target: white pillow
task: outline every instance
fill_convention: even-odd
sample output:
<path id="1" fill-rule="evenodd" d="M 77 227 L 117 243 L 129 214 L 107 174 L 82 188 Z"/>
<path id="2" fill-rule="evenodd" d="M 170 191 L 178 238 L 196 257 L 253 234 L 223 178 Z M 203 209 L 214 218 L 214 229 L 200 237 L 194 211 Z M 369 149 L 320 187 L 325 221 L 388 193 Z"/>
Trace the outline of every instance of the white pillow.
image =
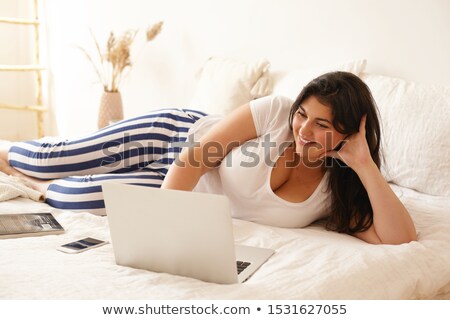
<path id="1" fill-rule="evenodd" d="M 326 66 L 319 67 L 297 68 L 290 70 L 282 71 L 284 70 L 275 71 L 273 74 L 274 85 L 273 94 L 285 96 L 295 100 L 305 85 L 315 78 L 325 73 L 333 71 L 345 71 L 350 72 L 356 75 L 360 75 L 364 70 L 366 65 L 366 59 L 362 59 L 345 63 Z"/>
<path id="2" fill-rule="evenodd" d="M 385 160 L 382 170 L 387 180 L 401 186 L 410 188 L 428 194 L 442 196 L 450 196 L 450 87 L 444 87 L 419 84 L 385 76 L 365 74 L 361 76 L 370 88 L 380 111 L 382 130 L 382 144 Z"/>
<path id="3" fill-rule="evenodd" d="M 195 95 L 191 106 L 211 114 L 219 114 L 226 115 L 239 106 L 257 98 L 265 96 L 270 94 L 272 90 L 272 82 L 268 71 L 271 64 L 265 59 L 252 63 L 247 63 L 230 58 L 210 57 L 200 72 Z"/>

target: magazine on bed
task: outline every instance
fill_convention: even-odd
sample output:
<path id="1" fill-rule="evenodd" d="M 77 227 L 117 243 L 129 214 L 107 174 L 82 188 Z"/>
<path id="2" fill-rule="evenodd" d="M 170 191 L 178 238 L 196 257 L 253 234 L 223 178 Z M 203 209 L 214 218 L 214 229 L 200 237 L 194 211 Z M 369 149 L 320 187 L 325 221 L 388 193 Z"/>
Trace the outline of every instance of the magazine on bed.
<path id="1" fill-rule="evenodd" d="M 0 214 L 0 239 L 25 237 L 32 236 L 40 236 L 54 234 L 60 234 L 64 232 L 63 228 L 54 217 L 51 213 L 45 212 L 40 213 L 33 213 L 11 214 Z"/>

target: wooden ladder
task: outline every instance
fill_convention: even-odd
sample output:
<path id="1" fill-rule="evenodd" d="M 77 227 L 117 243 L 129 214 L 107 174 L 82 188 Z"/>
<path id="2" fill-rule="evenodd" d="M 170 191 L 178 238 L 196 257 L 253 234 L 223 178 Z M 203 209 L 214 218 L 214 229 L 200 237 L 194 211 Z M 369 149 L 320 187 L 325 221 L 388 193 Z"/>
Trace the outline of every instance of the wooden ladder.
<path id="1" fill-rule="evenodd" d="M 0 23 L 30 26 L 34 28 L 34 33 L 35 37 L 34 41 L 35 49 L 35 63 L 27 65 L 0 65 L 0 71 L 5 72 L 34 72 L 36 81 L 36 91 L 35 104 L 29 105 L 17 105 L 0 103 L 0 109 L 9 109 L 36 112 L 37 117 L 37 134 L 39 138 L 44 136 L 44 114 L 47 110 L 47 107 L 43 105 L 43 92 L 42 73 L 45 69 L 40 63 L 40 38 L 39 29 L 40 25 L 39 14 L 38 0 L 33 0 L 33 9 L 34 19 L 6 18 L 0 17 Z"/>

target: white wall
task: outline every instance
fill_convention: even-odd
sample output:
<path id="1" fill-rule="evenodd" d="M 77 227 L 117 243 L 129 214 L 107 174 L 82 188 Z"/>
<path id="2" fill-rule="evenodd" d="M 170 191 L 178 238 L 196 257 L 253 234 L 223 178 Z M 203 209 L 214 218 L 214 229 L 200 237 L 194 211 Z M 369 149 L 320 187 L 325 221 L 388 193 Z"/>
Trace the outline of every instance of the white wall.
<path id="1" fill-rule="evenodd" d="M 194 75 L 205 60 L 211 55 L 233 57 L 246 61 L 265 57 L 271 61 L 273 70 L 300 66 L 316 66 L 360 58 L 367 58 L 369 72 L 404 78 L 424 83 L 450 85 L 450 1 L 444 0 L 277 0 L 234 0 L 222 1 L 200 0 L 168 0 L 164 1 L 148 0 L 86 0 L 70 1 L 47 0 L 46 10 L 50 46 L 51 78 L 54 91 L 51 101 L 56 110 L 59 133 L 65 136 L 79 135 L 95 130 L 98 105 L 102 88 L 96 81 L 91 67 L 76 46 L 92 47 L 89 27 L 100 40 L 105 40 L 110 30 L 120 31 L 137 27 L 144 28 L 149 24 L 161 20 L 165 21 L 164 29 L 157 39 L 143 47 L 141 42 L 136 48 L 139 53 L 134 59 L 134 66 L 122 86 L 122 90 L 126 117 L 142 113 L 148 110 L 166 106 L 184 106 L 190 102 L 194 88 Z"/>
<path id="2" fill-rule="evenodd" d="M 29 64 L 33 62 L 34 52 L 30 43 L 34 38 L 33 27 L 29 27 L 18 25 L 4 24 L 0 24 L 0 64 L 6 65 Z M 35 103 L 35 87 L 34 74 L 29 72 L 24 73 L 16 72 L 0 72 L 0 103 L 4 104 L 23 105 L 31 104 Z M 36 113 L 29 112 L 0 109 L 0 139 L 21 140 L 33 137 L 37 134 Z M 31 18 L 32 14 L 31 7 L 29 1 L 23 0 L 2 0 L 0 3 L 0 16 L 5 17 L 14 17 Z M 17 124 L 19 123 L 28 130 L 19 130 Z"/>

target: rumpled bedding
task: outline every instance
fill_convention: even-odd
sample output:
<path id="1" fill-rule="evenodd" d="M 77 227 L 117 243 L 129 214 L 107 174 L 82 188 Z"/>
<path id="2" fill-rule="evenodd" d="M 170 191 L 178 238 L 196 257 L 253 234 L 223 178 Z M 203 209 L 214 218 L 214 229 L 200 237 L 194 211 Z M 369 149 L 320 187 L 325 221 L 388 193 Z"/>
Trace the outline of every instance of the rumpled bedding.
<path id="1" fill-rule="evenodd" d="M 347 235 L 326 231 L 319 222 L 302 229 L 286 229 L 260 225 L 247 221 L 233 220 L 235 239 L 237 243 L 272 248 L 277 251 L 246 283 L 233 285 L 220 285 L 183 277 L 130 268 L 116 265 L 111 244 L 78 254 L 65 254 L 56 250 L 57 246 L 80 238 L 89 236 L 110 241 L 107 218 L 85 213 L 53 210 L 54 215 L 66 230 L 65 234 L 0 240 L 0 298 L 5 299 L 428 299 L 448 294 L 450 290 L 450 202 L 448 198 L 430 196 L 404 188 L 392 186 L 410 212 L 418 230 L 419 241 L 400 245 L 372 245 Z M 0 203 L 0 212 L 44 211 L 52 208 L 44 204 L 21 198 Z"/>
<path id="2" fill-rule="evenodd" d="M 43 201 L 44 199 L 43 194 L 29 187 L 19 178 L 8 175 L 0 171 L 0 202 L 9 200 L 18 197 L 22 197 L 31 199 L 35 201 Z"/>

